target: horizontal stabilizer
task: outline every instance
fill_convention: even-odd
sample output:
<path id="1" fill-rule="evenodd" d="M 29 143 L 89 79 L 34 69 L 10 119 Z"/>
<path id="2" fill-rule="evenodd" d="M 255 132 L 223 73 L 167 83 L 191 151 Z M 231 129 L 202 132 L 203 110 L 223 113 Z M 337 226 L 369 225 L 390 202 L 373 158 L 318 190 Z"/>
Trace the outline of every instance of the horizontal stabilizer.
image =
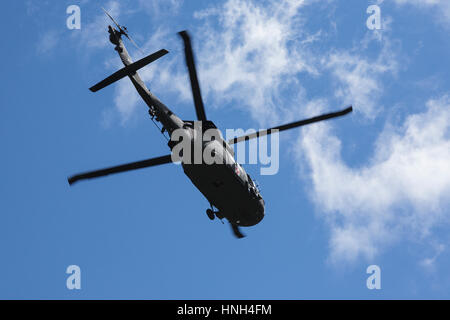
<path id="1" fill-rule="evenodd" d="M 158 59 L 168 53 L 168 50 L 162 49 L 141 59 L 119 70 L 110 76 L 90 88 L 91 91 L 94 92 L 98 91 L 111 84 L 129 75 L 131 75 L 138 70 L 150 63 Z"/>

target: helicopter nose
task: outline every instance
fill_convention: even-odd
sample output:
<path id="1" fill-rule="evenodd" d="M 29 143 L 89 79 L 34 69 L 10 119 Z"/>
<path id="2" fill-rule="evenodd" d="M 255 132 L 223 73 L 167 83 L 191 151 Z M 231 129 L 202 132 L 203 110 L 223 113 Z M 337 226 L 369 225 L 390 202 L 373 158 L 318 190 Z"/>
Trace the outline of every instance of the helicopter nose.
<path id="1" fill-rule="evenodd" d="M 265 208 L 265 203 L 263 199 L 261 198 L 258 202 L 258 211 L 259 211 L 263 212 L 261 213 L 264 214 Z"/>
<path id="2" fill-rule="evenodd" d="M 262 198 L 257 201 L 257 206 L 256 204 L 257 210 L 256 210 L 258 222 L 262 220 L 264 218 L 265 212 L 265 203 L 263 199 Z"/>

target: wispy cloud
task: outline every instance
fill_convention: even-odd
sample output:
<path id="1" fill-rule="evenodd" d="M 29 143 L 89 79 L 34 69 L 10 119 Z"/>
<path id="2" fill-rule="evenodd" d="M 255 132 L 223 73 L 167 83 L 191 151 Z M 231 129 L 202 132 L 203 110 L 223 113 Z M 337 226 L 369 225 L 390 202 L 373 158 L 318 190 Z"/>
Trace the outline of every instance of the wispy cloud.
<path id="1" fill-rule="evenodd" d="M 40 54 L 46 54 L 50 52 L 54 49 L 55 49 L 58 44 L 60 35 L 60 33 L 53 30 L 52 30 L 43 34 L 39 40 L 37 44 L 37 53 Z"/>
<path id="2" fill-rule="evenodd" d="M 257 2 L 236 0 L 230 0 L 219 8 L 210 8 L 195 14 L 199 18 L 204 19 L 204 24 L 200 30 L 204 31 L 198 37 L 203 39 L 198 51 L 200 73 L 205 95 L 213 104 L 222 104 L 232 99 L 243 108 L 248 108 L 252 116 L 260 122 L 264 122 L 268 119 L 277 120 L 280 98 L 283 90 L 293 84 L 297 75 L 302 72 L 313 74 L 318 73 L 313 65 L 306 63 L 306 58 L 308 51 L 307 45 L 320 37 L 320 31 L 312 36 L 304 33 L 301 29 L 303 22 L 299 9 L 306 5 L 306 1 L 270 2 L 264 6 Z M 219 25 L 215 25 L 216 20 Z"/>
<path id="3" fill-rule="evenodd" d="M 107 26 L 113 23 L 101 10 L 98 10 L 98 14 L 95 15 L 93 19 L 82 24 L 82 26 L 79 32 L 73 33 L 73 35 L 84 50 L 89 49 L 96 49 L 106 47 L 109 43 L 107 32 Z M 103 7 L 116 19 L 120 19 L 120 15 L 121 11 L 119 2 L 115 0 L 111 0 L 106 3 Z M 83 17 L 83 10 L 82 15 Z"/>
<path id="4" fill-rule="evenodd" d="M 445 251 L 446 247 L 444 244 L 440 243 L 434 245 L 434 254 L 430 257 L 424 259 L 420 261 L 420 265 L 428 271 L 432 272 L 436 270 L 436 261 L 443 252 Z"/>
<path id="5" fill-rule="evenodd" d="M 139 0 L 139 8 L 146 10 L 150 14 L 155 17 L 159 18 L 163 16 L 171 15 L 178 12 L 181 7 L 183 3 L 183 0 Z"/>
<path id="6" fill-rule="evenodd" d="M 382 42 L 383 46 L 379 55 L 374 59 L 370 59 L 359 52 L 353 52 L 346 50 L 341 50 L 331 53 L 323 59 L 323 64 L 331 71 L 333 76 L 337 81 L 335 95 L 346 104 L 353 104 L 354 108 L 364 116 L 370 119 L 374 119 L 381 110 L 378 101 L 383 92 L 383 84 L 382 77 L 387 74 L 394 75 L 398 70 L 398 64 L 396 56 L 391 48 L 390 42 L 386 36 Z"/>
<path id="7" fill-rule="evenodd" d="M 450 27 L 450 1 L 446 0 L 395 0 L 395 3 L 402 6 L 409 5 L 416 7 L 420 9 L 428 9 L 433 10 L 436 16 L 438 21 L 447 27 Z"/>

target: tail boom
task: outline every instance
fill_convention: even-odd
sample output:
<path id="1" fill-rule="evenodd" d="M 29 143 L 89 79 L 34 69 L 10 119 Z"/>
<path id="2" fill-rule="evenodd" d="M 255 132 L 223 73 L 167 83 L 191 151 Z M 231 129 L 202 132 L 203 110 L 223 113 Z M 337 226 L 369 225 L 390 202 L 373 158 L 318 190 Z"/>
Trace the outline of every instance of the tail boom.
<path id="1" fill-rule="evenodd" d="M 170 134 L 176 129 L 183 127 L 184 122 L 178 117 L 154 95 L 149 90 L 136 71 L 140 69 L 168 53 L 168 50 L 162 49 L 150 55 L 135 62 L 133 62 L 122 40 L 120 32 L 109 26 L 110 40 L 115 45 L 115 49 L 118 53 L 125 67 L 90 88 L 91 91 L 95 92 L 127 76 L 129 77 L 137 91 L 149 108 L 153 110 L 158 120 Z"/>

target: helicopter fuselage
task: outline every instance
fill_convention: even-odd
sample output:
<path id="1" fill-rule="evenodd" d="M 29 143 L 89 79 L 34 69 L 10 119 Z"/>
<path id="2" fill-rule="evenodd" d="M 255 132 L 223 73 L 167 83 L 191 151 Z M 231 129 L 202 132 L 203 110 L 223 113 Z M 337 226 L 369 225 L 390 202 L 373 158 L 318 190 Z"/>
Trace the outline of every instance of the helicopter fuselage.
<path id="1" fill-rule="evenodd" d="M 201 126 L 195 125 L 199 122 L 189 121 L 185 121 L 186 137 L 192 137 L 189 142 L 193 150 L 198 144 L 202 155 L 214 155 L 214 158 L 219 160 L 212 163 L 207 163 L 207 159 L 201 158 L 199 162 L 195 162 L 195 156 L 193 151 L 190 157 L 183 158 L 181 162 L 184 172 L 201 193 L 204 195 L 213 206 L 220 210 L 216 215 L 220 218 L 226 217 L 233 224 L 239 226 L 251 226 L 260 222 L 264 216 L 264 201 L 257 187 L 251 178 L 242 166 L 235 161 L 233 149 L 221 138 L 217 138 L 211 141 L 202 139 L 202 134 L 207 130 L 215 130 L 219 131 L 211 121 L 203 122 Z M 171 152 L 175 151 L 174 147 Z"/>

